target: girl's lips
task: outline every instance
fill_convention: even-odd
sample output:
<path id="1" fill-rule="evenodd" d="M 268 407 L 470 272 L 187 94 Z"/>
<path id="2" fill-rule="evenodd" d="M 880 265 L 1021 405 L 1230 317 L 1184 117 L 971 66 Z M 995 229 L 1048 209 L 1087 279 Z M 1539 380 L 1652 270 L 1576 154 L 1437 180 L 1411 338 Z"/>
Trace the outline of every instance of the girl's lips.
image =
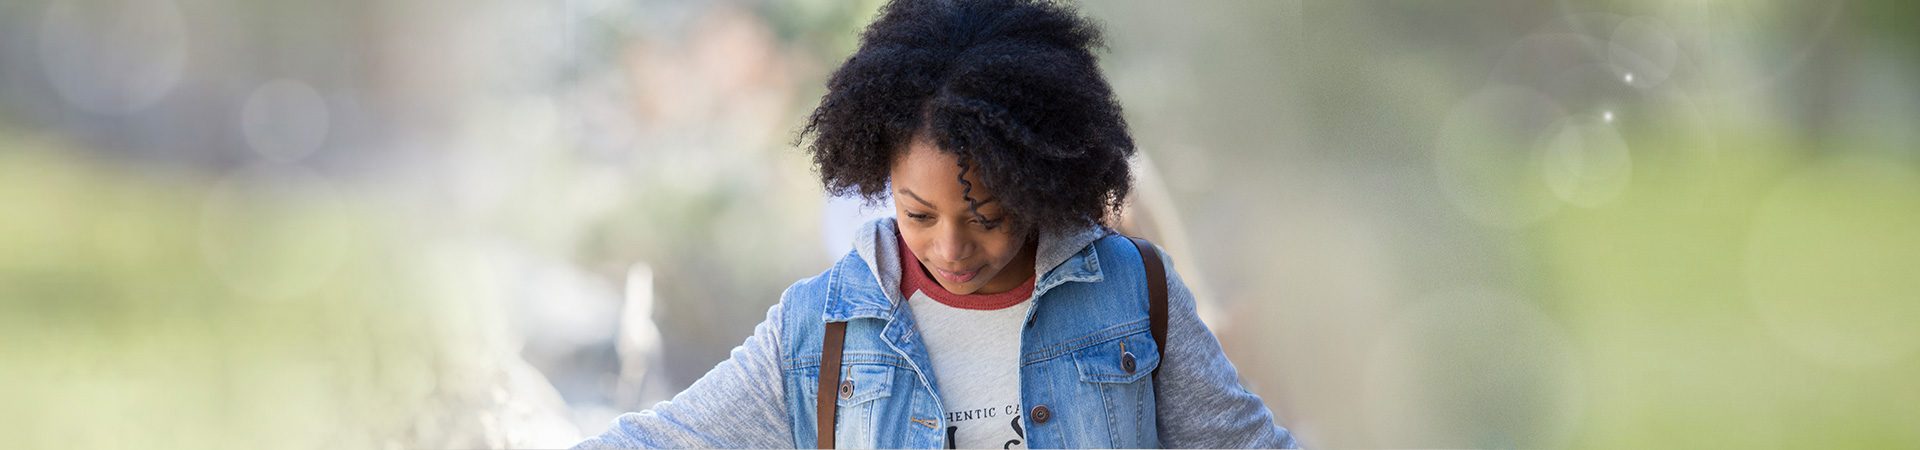
<path id="1" fill-rule="evenodd" d="M 956 283 L 964 283 L 970 280 L 978 274 L 978 269 L 965 272 L 953 272 L 935 268 L 934 270 L 942 277 Z"/>

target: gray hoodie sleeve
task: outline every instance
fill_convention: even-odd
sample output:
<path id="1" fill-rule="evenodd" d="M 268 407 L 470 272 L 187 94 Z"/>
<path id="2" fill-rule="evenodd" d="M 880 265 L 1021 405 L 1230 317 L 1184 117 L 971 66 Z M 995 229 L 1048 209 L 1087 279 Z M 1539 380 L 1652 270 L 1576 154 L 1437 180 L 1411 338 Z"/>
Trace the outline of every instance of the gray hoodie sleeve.
<path id="1" fill-rule="evenodd" d="M 1275 423 L 1273 416 L 1260 398 L 1240 385 L 1236 370 L 1224 353 L 1218 341 L 1198 316 L 1194 296 L 1174 270 L 1171 260 L 1161 251 L 1162 258 L 1168 271 L 1169 297 L 1169 320 L 1167 341 L 1155 387 L 1157 394 L 1159 436 L 1163 448 L 1292 448 L 1298 446 L 1289 432 Z"/>
<path id="2" fill-rule="evenodd" d="M 741 345 L 732 350 L 730 358 L 720 363 L 685 390 L 645 411 L 627 413 L 616 418 L 608 431 L 575 445 L 577 449 L 624 448 L 794 448 L 782 381 L 783 371 L 780 353 L 781 305 L 777 304 L 769 309 L 765 320 L 756 326 L 753 334 Z"/>

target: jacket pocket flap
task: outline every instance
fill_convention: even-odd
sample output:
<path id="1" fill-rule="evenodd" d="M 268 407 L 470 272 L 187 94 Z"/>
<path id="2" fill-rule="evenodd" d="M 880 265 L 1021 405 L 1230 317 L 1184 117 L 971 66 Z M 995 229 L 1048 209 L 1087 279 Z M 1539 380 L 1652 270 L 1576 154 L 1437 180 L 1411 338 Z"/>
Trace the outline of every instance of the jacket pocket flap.
<path id="1" fill-rule="evenodd" d="M 843 381 L 836 389 L 846 390 L 850 388 L 852 392 L 832 392 L 825 395 L 836 395 L 840 406 L 856 405 L 890 396 L 895 372 L 893 367 L 882 364 L 845 364 L 843 368 Z"/>
<path id="2" fill-rule="evenodd" d="M 1150 375 L 1160 362 L 1159 350 L 1150 333 L 1144 331 L 1126 335 L 1105 342 L 1092 345 L 1074 352 L 1073 358 L 1080 373 L 1080 381 L 1094 383 L 1131 383 Z"/>

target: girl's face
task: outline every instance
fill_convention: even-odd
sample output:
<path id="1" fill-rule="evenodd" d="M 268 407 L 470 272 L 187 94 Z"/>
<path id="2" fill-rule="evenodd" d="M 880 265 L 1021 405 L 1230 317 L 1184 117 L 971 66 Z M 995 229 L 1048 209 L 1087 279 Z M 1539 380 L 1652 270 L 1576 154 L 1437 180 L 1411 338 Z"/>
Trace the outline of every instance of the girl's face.
<path id="1" fill-rule="evenodd" d="M 965 177 L 972 186 L 970 193 L 985 224 L 976 216 L 963 198 L 958 160 L 954 155 L 942 152 L 932 143 L 916 137 L 892 165 L 891 183 L 900 235 L 914 255 L 940 285 L 953 294 L 988 294 L 1004 292 L 1018 287 L 1034 274 L 1035 241 L 1027 230 L 1016 230 L 993 194 L 975 175 L 978 170 L 970 170 Z"/>

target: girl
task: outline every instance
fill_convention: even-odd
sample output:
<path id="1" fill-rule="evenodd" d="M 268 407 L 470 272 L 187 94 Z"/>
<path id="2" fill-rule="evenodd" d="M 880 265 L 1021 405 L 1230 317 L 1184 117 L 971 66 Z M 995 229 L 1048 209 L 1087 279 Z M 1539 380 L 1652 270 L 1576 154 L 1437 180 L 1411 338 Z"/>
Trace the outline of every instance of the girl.
<path id="1" fill-rule="evenodd" d="M 1029 0 L 895 0 L 864 33 L 859 49 L 830 77 L 827 92 L 802 133 L 827 192 L 879 201 L 891 196 L 897 214 L 869 223 L 856 235 L 854 249 L 822 274 L 793 284 L 732 356 L 671 400 L 618 418 L 611 429 L 578 447 L 794 447 L 806 445 L 889 448 L 1290 447 L 1295 443 L 1256 396 L 1239 386 L 1235 369 L 1195 312 L 1193 297 L 1168 263 L 1105 227 L 1132 187 L 1128 159 L 1136 152 L 1126 122 L 1093 54 L 1100 31 L 1068 6 Z M 1165 338 L 1150 331 L 1151 277 L 1164 273 Z"/>

